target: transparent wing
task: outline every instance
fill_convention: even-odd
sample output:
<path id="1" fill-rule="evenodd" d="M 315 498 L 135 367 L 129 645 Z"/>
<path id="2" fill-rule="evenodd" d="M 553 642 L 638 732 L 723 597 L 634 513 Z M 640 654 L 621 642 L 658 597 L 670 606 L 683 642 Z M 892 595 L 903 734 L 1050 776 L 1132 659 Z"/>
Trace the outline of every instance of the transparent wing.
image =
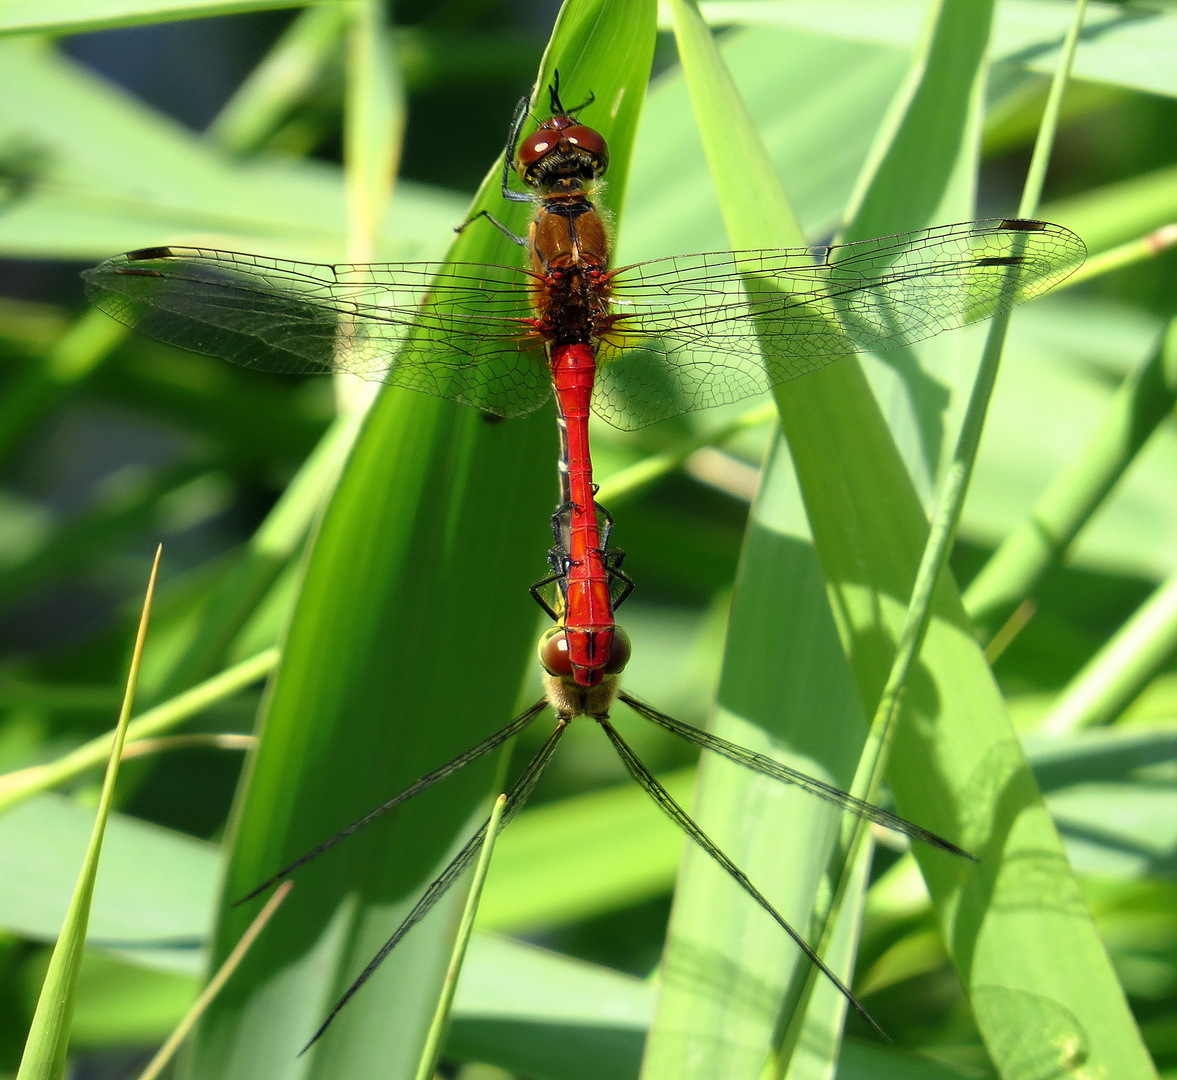
<path id="1" fill-rule="evenodd" d="M 119 255 L 82 274 L 90 300 L 115 319 L 169 344 L 268 372 L 319 374 L 343 371 L 457 400 L 497 415 L 518 416 L 536 409 L 550 395 L 550 380 L 542 346 L 531 334 L 528 298 L 533 277 L 524 271 L 504 266 L 452 263 L 321 265 L 194 248 L 162 247 Z"/>
<path id="2" fill-rule="evenodd" d="M 600 350 L 601 364 L 594 399 L 594 409 L 617 427 L 634 428 L 687 411 L 738 401 L 812 371 L 851 351 L 885 351 L 993 316 L 1048 290 L 1075 270 L 1086 256 L 1083 242 L 1069 230 L 1053 224 L 1013 219 L 991 219 L 944 226 L 839 246 L 705 254 L 663 259 L 623 269 L 616 274 L 613 309 L 619 318 Z"/>

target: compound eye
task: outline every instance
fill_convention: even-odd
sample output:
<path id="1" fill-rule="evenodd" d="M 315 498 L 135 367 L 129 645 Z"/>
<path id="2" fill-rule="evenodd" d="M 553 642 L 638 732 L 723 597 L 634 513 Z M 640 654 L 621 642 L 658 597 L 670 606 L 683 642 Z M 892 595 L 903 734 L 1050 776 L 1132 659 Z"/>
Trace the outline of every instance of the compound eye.
<path id="1" fill-rule="evenodd" d="M 607 169 L 609 155 L 606 141 L 602 135 L 594 129 L 583 125 L 577 125 L 563 130 L 560 134 L 562 139 L 588 154 L 597 159 L 597 173 L 602 173 Z"/>
<path id="2" fill-rule="evenodd" d="M 563 627 L 552 627 L 545 631 L 540 640 L 538 649 L 541 665 L 551 675 L 558 677 L 571 677 L 572 668 L 566 636 Z"/>
<path id="3" fill-rule="evenodd" d="M 539 161 L 558 146 L 560 136 L 558 132 L 541 128 L 522 140 L 517 149 L 515 163 L 517 172 L 522 176 L 532 169 Z"/>
<path id="4" fill-rule="evenodd" d="M 603 669 L 605 674 L 612 675 L 618 674 L 625 668 L 631 657 L 632 649 L 629 637 L 621 627 L 615 626 L 613 632 L 613 636 L 609 659 Z"/>

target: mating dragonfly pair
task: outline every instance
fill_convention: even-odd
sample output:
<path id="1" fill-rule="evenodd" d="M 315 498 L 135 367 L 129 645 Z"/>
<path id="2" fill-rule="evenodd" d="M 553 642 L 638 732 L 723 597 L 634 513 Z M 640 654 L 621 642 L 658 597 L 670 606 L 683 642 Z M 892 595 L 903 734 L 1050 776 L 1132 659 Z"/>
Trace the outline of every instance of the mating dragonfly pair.
<path id="1" fill-rule="evenodd" d="M 950 841 L 796 770 L 667 716 L 620 690 L 618 679 L 631 649 L 613 614 L 633 586 L 610 543 L 611 517 L 596 505 L 587 425 L 591 410 L 617 427 L 630 428 L 757 394 L 824 366 L 849 352 L 890 350 L 995 315 L 1048 290 L 1081 265 L 1086 250 L 1077 236 L 1056 224 L 1022 219 L 980 220 L 843 245 L 687 255 L 610 269 L 608 230 L 593 203 L 594 187 L 608 167 L 608 148 L 601 134 L 577 119 L 593 98 L 571 109 L 560 102 L 558 78 L 549 91 L 551 115 L 524 139 L 528 100 L 521 101 L 511 126 L 501 185 L 504 200 L 532 203 L 536 213 L 527 235 L 519 237 L 484 211 L 483 216 L 529 253 L 530 268 L 449 262 L 325 266 L 193 248 L 157 247 L 117 256 L 84 273 L 89 297 L 109 315 L 162 341 L 259 370 L 292 373 L 346 372 L 434 394 L 507 418 L 530 413 L 555 394 L 560 428 L 560 497 L 548 577 L 531 591 L 555 622 L 539 642 L 546 695 L 488 739 L 442 766 L 280 871 L 244 899 L 248 900 L 374 819 L 515 736 L 551 705 L 557 727 L 508 792 L 503 823 L 520 811 L 572 720 L 588 716 L 602 727 L 634 779 L 782 928 L 868 1022 L 874 1023 L 847 987 L 654 777 L 609 721 L 615 699 L 682 738 L 782 782 L 794 784 L 848 811 L 965 858 L 973 858 Z M 395 946 L 475 860 L 486 834 L 486 824 L 466 844 L 354 982 L 310 1040 L 314 1041 Z M 528 190 L 511 189 L 512 169 Z"/>

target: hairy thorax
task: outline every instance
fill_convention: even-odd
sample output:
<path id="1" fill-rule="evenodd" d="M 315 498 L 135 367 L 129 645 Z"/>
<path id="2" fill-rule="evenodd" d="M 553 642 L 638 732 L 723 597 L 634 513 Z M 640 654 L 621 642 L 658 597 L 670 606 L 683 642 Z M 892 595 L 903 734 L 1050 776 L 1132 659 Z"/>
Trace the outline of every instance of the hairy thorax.
<path id="1" fill-rule="evenodd" d="M 548 198 L 531 228 L 530 240 L 533 268 L 537 276 L 532 299 L 537 318 L 537 333 L 553 344 L 592 343 L 608 330 L 611 321 L 609 315 L 608 235 L 605 223 L 582 190 Z"/>

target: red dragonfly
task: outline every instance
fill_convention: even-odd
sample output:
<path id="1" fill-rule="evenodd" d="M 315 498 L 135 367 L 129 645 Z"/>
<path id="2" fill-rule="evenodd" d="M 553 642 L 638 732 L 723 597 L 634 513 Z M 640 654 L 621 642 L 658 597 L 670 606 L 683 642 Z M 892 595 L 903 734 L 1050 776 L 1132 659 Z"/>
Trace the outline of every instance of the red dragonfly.
<path id="1" fill-rule="evenodd" d="M 805 773 L 667 715 L 620 689 L 619 675 L 631 653 L 627 634 L 613 623 L 613 603 L 607 603 L 608 621 L 614 632 L 612 656 L 601 677 L 588 687 L 575 676 L 562 641 L 567 631 L 561 597 L 572 594 L 567 579 L 577 569 L 567 550 L 560 550 L 561 534 L 557 529 L 557 542 L 549 556 L 552 566 L 564 568 L 544 582 L 558 586 L 553 599 L 556 622 L 541 638 L 538 652 L 544 670 L 544 696 L 494 734 L 419 780 L 277 872 L 236 903 L 246 903 L 379 817 L 518 735 L 550 706 L 557 717 L 554 730 L 508 790 L 500 827 L 505 828 L 524 806 L 572 721 L 583 717 L 593 720 L 604 730 L 631 776 L 669 817 L 728 873 L 743 890 L 777 922 L 821 973 L 827 977 L 865 1021 L 887 1038 L 853 993 L 735 863 L 672 796 L 612 724 L 609 709 L 619 699 L 643 718 L 704 749 L 714 752 L 763 775 L 800 788 L 852 814 L 974 862 L 975 857 L 944 838 L 878 806 L 862 800 Z M 436 878 L 428 885 L 415 906 L 342 995 L 304 1048 L 309 1049 L 398 944 L 431 910 L 477 859 L 490 825 L 487 820 Z M 607 566 L 619 562 L 624 553 L 606 548 L 600 552 Z M 554 610 L 539 594 L 542 582 L 531 590 L 546 611 Z M 622 603 L 633 584 L 629 584 L 616 603 Z"/>
<path id="2" fill-rule="evenodd" d="M 556 394 L 561 430 L 561 506 L 553 522 L 567 568 L 553 564 L 553 578 L 561 584 L 564 633 L 551 641 L 549 661 L 560 651 L 578 686 L 596 686 L 615 663 L 610 589 L 626 585 L 618 557 L 607 561 L 609 519 L 595 504 L 587 424 L 590 408 L 619 428 L 639 427 L 686 411 L 734 402 L 822 367 L 846 352 L 888 350 L 1003 312 L 1059 283 L 1084 261 L 1085 248 L 1078 236 L 1055 224 L 1021 219 L 979 220 L 838 246 L 695 254 L 610 269 L 608 232 L 591 198 L 609 163 L 606 140 L 576 117 L 593 99 L 569 109 L 560 102 L 558 74 L 549 91 L 552 115 L 521 141 L 528 99 L 517 108 L 503 164 L 503 199 L 534 203 L 537 212 L 527 236 L 517 236 L 484 211 L 487 218 L 530 254 L 530 269 L 460 262 L 322 266 L 197 248 L 155 247 L 119 255 L 84 273 L 89 298 L 114 318 L 170 344 L 273 373 L 347 372 L 445 397 L 502 417 L 523 416 Z M 512 166 L 528 192 L 510 189 Z"/>
<path id="3" fill-rule="evenodd" d="M 551 116 L 521 142 L 528 101 L 522 101 L 513 121 L 501 186 L 505 200 L 534 202 L 537 214 L 525 238 L 481 213 L 530 254 L 531 269 L 458 262 L 324 266 L 192 248 L 158 247 L 109 259 L 84 275 L 93 302 L 119 320 L 174 345 L 271 372 L 351 372 L 459 401 L 498 416 L 518 416 L 536 409 L 555 391 L 561 434 L 561 502 L 554 517 L 549 576 L 531 590 L 556 623 L 540 641 L 546 696 L 498 732 L 427 776 L 262 883 L 247 900 L 384 813 L 515 736 L 551 704 L 558 726 L 509 791 L 503 824 L 521 809 L 571 720 L 587 716 L 601 725 L 633 777 L 782 927 L 868 1022 L 874 1023 L 837 976 L 649 772 L 608 720 L 617 697 L 643 717 L 704 748 L 783 782 L 795 784 L 857 815 L 970 859 L 951 842 L 829 785 L 663 714 L 618 689 L 618 676 L 629 658 L 629 643 L 613 614 L 633 586 L 609 540 L 612 519 L 595 504 L 587 425 L 590 408 L 618 427 L 633 428 L 693 409 L 729 403 L 815 370 L 846 352 L 895 348 L 1007 310 L 1067 277 L 1085 257 L 1082 241 L 1061 226 L 1015 218 L 977 221 L 840 246 L 691 255 L 610 269 L 607 231 L 591 197 L 609 162 L 605 139 L 576 118 L 593 100 L 566 109 L 556 81 L 550 89 Z M 312 1043 L 388 954 L 474 860 L 485 837 L 485 825 L 455 857 L 332 1010 Z M 529 192 L 509 188 L 512 165 Z"/>

